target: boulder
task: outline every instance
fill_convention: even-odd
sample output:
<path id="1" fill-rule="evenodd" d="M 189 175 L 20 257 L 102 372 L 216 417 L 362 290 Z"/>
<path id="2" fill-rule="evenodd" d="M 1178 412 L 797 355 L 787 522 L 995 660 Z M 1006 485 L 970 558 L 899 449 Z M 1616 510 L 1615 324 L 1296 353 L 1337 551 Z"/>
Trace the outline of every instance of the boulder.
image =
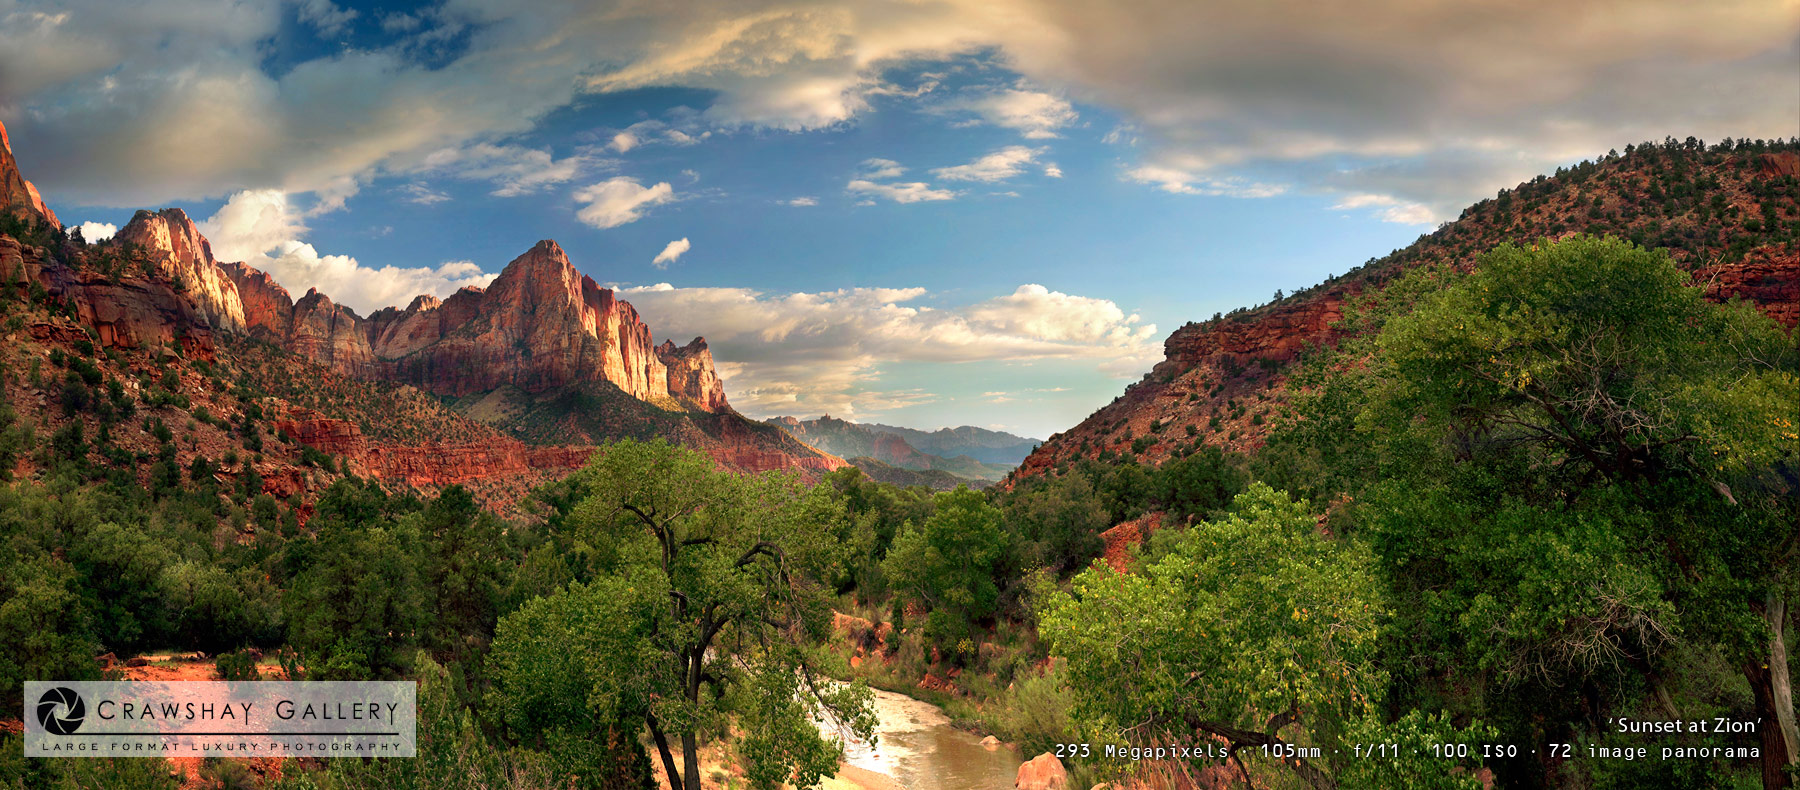
<path id="1" fill-rule="evenodd" d="M 1051 753 L 1044 753 L 1020 765 L 1015 784 L 1016 790 L 1067 790 L 1068 784 L 1067 773 L 1059 759 Z"/>

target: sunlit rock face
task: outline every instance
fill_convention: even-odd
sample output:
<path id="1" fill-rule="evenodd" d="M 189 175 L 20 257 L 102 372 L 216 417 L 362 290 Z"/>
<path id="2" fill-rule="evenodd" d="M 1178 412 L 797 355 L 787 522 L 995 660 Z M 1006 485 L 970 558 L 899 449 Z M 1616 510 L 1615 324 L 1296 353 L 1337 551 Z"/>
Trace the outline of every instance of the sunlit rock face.
<path id="1" fill-rule="evenodd" d="M 12 153 L 9 137 L 4 125 L 0 123 L 0 211 L 25 219 L 34 219 L 47 222 L 54 227 L 60 229 L 62 225 L 52 210 L 47 207 L 33 184 L 22 176 Z"/>

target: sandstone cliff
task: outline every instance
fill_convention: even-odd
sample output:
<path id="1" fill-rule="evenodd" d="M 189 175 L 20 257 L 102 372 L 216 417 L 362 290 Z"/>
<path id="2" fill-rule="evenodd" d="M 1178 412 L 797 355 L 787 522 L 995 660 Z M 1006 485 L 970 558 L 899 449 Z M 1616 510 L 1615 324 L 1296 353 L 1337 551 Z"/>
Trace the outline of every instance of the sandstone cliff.
<path id="1" fill-rule="evenodd" d="M 125 246 L 136 245 L 147 255 L 157 277 L 166 280 L 189 295 L 215 329 L 240 333 L 246 330 L 245 312 L 237 286 L 213 257 L 211 246 L 184 211 L 178 208 L 168 208 L 158 212 L 138 211 L 127 225 L 118 231 L 109 244 Z"/>
<path id="2" fill-rule="evenodd" d="M 670 341 L 654 346 L 651 330 L 630 305 L 576 270 L 556 242 L 544 240 L 510 263 L 487 289 L 467 287 L 443 301 L 422 294 L 402 310 L 390 307 L 364 318 L 315 291 L 290 304 L 287 292 L 256 268 L 230 263 L 220 269 L 255 308 L 248 313 L 252 330 L 303 356 L 350 375 L 408 382 L 442 395 L 458 397 L 512 387 L 533 394 L 582 383 L 607 382 L 640 400 L 710 412 L 730 410 L 705 339 L 678 348 Z"/>
<path id="3" fill-rule="evenodd" d="M 0 235 L 0 283 L 26 281 L 38 283 L 50 299 L 69 305 L 80 323 L 92 328 L 101 346 L 154 351 L 179 348 L 201 358 L 211 359 L 215 345 L 208 319 L 186 295 L 177 292 L 167 283 L 154 278 L 128 277 L 113 279 L 90 269 L 75 269 L 55 259 L 42 248 L 23 246 L 11 236 Z"/>
<path id="4" fill-rule="evenodd" d="M 46 206 L 34 185 L 23 177 L 14 158 L 5 124 L 0 124 L 0 211 L 20 218 L 43 221 L 58 229 L 63 227 L 53 211 Z"/>
<path id="5" fill-rule="evenodd" d="M 535 470 L 567 470 L 583 466 L 594 449 L 590 447 L 532 447 L 516 440 L 498 438 L 478 442 L 397 446 L 368 442 L 355 423 L 306 409 L 296 409 L 271 424 L 274 429 L 297 442 L 350 460 L 353 470 L 379 479 L 402 481 L 415 486 L 456 484 L 491 478 L 523 475 Z"/>

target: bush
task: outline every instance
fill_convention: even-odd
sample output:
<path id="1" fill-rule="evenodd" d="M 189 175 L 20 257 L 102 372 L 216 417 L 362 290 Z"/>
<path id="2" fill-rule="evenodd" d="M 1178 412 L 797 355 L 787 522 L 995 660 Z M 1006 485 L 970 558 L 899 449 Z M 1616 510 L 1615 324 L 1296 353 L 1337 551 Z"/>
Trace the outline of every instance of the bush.
<path id="1" fill-rule="evenodd" d="M 261 679 L 256 663 L 256 659 L 247 651 L 238 651 L 219 655 L 215 660 L 215 669 L 218 679 L 228 681 L 253 681 Z"/>

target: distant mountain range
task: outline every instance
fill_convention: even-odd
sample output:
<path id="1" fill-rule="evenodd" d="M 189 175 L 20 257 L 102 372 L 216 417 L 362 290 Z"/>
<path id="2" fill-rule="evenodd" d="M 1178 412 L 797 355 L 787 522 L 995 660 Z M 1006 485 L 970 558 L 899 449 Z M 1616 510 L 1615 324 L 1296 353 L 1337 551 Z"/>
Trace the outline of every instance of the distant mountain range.
<path id="1" fill-rule="evenodd" d="M 808 420 L 791 417 L 773 418 L 770 422 L 811 447 L 846 459 L 875 479 L 906 485 L 925 485 L 936 488 L 950 488 L 960 483 L 983 486 L 1004 478 L 1038 444 L 1037 440 L 969 426 L 947 428 L 932 432 L 878 424 L 861 424 L 825 416 Z"/>
<path id="2" fill-rule="evenodd" d="M 864 426 L 873 430 L 898 435 L 906 439 L 907 443 L 923 452 L 946 457 L 965 455 L 985 463 L 1015 467 L 1043 441 L 972 426 L 945 428 L 930 432 L 909 428 L 865 422 Z"/>

